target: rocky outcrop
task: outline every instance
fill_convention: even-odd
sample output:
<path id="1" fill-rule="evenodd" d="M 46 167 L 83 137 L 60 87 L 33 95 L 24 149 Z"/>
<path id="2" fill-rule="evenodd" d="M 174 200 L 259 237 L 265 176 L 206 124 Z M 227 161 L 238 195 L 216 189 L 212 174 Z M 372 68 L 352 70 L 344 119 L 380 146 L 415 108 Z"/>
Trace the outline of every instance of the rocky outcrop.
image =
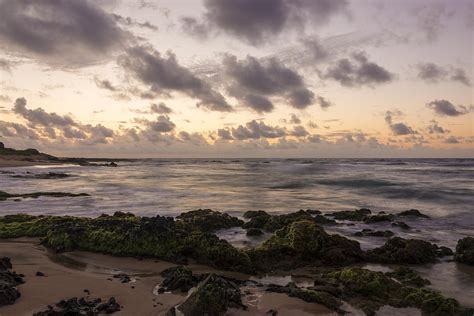
<path id="1" fill-rule="evenodd" d="M 419 210 L 415 209 L 412 209 L 408 210 L 398 213 L 397 216 L 402 217 L 409 217 L 422 218 L 426 218 L 426 219 L 430 218 L 430 217 L 420 212 Z"/>
<path id="2" fill-rule="evenodd" d="M 314 221 L 302 220 L 293 223 L 275 232 L 273 236 L 256 249 L 252 249 L 247 252 L 253 263 L 259 270 L 284 269 L 288 269 L 312 263 L 312 264 L 321 263 L 332 265 L 343 265 L 355 262 L 361 258 L 362 254 L 359 243 L 338 235 L 331 235 L 327 233 L 319 226 Z"/>
<path id="3" fill-rule="evenodd" d="M 230 308 L 239 308 L 246 309 L 242 302 L 240 289 L 238 285 L 214 274 L 210 274 L 200 283 L 183 304 L 179 305 L 178 310 L 184 314 L 184 316 L 207 316 L 222 315 Z"/>
<path id="4" fill-rule="evenodd" d="M 458 241 L 456 248 L 455 257 L 454 257 L 456 261 L 470 265 L 474 265 L 474 238 L 472 237 L 466 237 Z"/>
<path id="5" fill-rule="evenodd" d="M 389 240 L 382 246 L 365 252 L 365 257 L 367 261 L 383 263 L 400 264 L 416 264 L 435 263 L 442 252 L 440 252 L 440 248 L 436 245 L 422 240 L 414 239 L 405 239 L 398 237 L 394 237 Z"/>
<path id="6" fill-rule="evenodd" d="M 16 272 L 11 271 L 12 267 L 11 262 L 9 257 L 0 258 L 0 307 L 2 306 L 14 304 L 17 299 L 21 296 L 17 288 L 17 285 L 24 283 L 21 275 L 16 274 Z"/>
<path id="7" fill-rule="evenodd" d="M 244 222 L 236 217 L 233 217 L 228 214 L 210 210 L 211 209 L 200 209 L 193 211 L 187 212 L 180 214 L 177 218 L 178 222 L 193 229 L 197 229 L 208 232 L 213 232 L 222 229 L 242 226 Z"/>
<path id="8" fill-rule="evenodd" d="M 393 232 L 389 230 L 381 231 L 375 231 L 371 229 L 362 229 L 364 230 L 355 233 L 354 235 L 360 237 L 366 236 L 377 237 L 382 237 L 389 238 L 395 235 L 394 234 Z"/>
<path id="9" fill-rule="evenodd" d="M 181 266 L 177 266 L 164 270 L 160 275 L 165 278 L 160 285 L 160 290 L 159 288 L 158 293 L 163 293 L 169 291 L 179 291 L 186 294 L 189 290 L 197 285 L 199 281 L 199 278 L 193 275 L 192 271 L 188 268 Z"/>
<path id="10" fill-rule="evenodd" d="M 335 212 L 326 214 L 328 216 L 330 216 L 337 220 L 359 221 L 363 221 L 365 218 L 371 215 L 371 211 L 368 209 L 363 208 L 361 209 L 355 210 L 351 210 Z"/>
<path id="11" fill-rule="evenodd" d="M 112 314 L 121 310 L 121 306 L 117 302 L 113 296 L 104 303 L 100 298 L 91 300 L 88 300 L 84 298 L 79 298 L 75 297 L 67 300 L 62 300 L 53 306 L 49 305 L 46 310 L 34 313 L 33 316 L 45 316 L 88 315 Z"/>

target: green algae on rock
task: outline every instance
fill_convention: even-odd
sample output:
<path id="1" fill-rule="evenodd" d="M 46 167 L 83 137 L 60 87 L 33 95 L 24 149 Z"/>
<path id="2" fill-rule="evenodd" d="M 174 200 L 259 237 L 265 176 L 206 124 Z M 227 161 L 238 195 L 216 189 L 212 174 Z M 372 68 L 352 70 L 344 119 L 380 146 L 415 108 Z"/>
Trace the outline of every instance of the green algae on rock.
<path id="1" fill-rule="evenodd" d="M 424 315 L 463 315 L 467 311 L 454 299 L 445 297 L 435 290 L 423 288 L 411 287 L 393 280 L 390 276 L 383 273 L 357 268 L 344 268 L 346 269 L 331 273 L 326 276 L 333 281 L 339 282 L 343 287 L 343 299 L 360 308 L 368 315 L 375 315 L 375 313 L 382 305 L 390 305 L 396 307 L 413 307 L 421 309 Z"/>
<path id="2" fill-rule="evenodd" d="M 356 262 L 362 257 L 362 253 L 359 243 L 338 235 L 331 235 L 327 233 L 313 221 L 305 220 L 294 222 L 276 232 L 273 236 L 256 249 L 252 249 L 247 252 L 251 258 L 253 263 L 261 270 L 277 269 L 287 269 L 314 263 L 322 263 L 334 265 L 343 265 Z"/>
<path id="3" fill-rule="evenodd" d="M 363 209 L 353 210 L 340 211 L 326 214 L 328 216 L 330 216 L 337 220 L 359 221 L 363 221 L 366 217 L 371 215 L 371 211 L 369 209 L 361 208 Z"/>
<path id="4" fill-rule="evenodd" d="M 398 237 L 393 237 L 386 242 L 383 246 L 370 250 L 365 253 L 365 257 L 367 261 L 383 263 L 404 264 L 416 264 L 435 263 L 439 255 L 439 248 L 436 244 L 432 244 L 423 240 L 413 239 L 405 239 Z"/>
<path id="5" fill-rule="evenodd" d="M 454 255 L 455 260 L 461 263 L 469 264 L 470 265 L 474 265 L 474 237 L 466 237 L 458 241 L 456 248 L 455 257 Z"/>
<path id="6" fill-rule="evenodd" d="M 251 220 L 241 226 L 246 229 L 251 228 L 263 229 L 265 231 L 270 232 L 274 232 L 279 229 L 283 228 L 291 223 L 304 220 L 311 221 L 318 224 L 335 224 L 335 221 L 318 214 L 314 215 L 309 212 L 304 210 L 301 210 L 293 213 L 278 215 L 269 215 L 264 212 L 260 213 L 251 213 Z M 246 212 L 247 216 L 249 216 L 249 212 Z"/>
<path id="7" fill-rule="evenodd" d="M 230 281 L 211 273 L 202 281 L 190 295 L 185 302 L 178 307 L 178 310 L 182 312 L 186 316 L 206 316 L 204 315 L 215 316 L 221 315 L 224 313 L 230 308 L 239 308 L 246 309 L 246 306 L 242 302 L 240 289 L 238 285 Z"/>
<path id="8" fill-rule="evenodd" d="M 242 226 L 244 222 L 237 218 L 224 213 L 219 212 L 208 209 L 200 209 L 193 211 L 182 213 L 177 217 L 178 222 L 193 229 L 198 229 L 203 231 L 212 232 L 222 229 Z"/>

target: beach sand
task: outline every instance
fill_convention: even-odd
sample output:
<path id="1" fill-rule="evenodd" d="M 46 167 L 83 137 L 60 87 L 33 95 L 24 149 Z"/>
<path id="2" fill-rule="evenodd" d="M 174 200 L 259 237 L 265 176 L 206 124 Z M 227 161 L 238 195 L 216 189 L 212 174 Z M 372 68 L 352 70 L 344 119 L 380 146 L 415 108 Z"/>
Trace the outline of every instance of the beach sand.
<path id="1" fill-rule="evenodd" d="M 53 305 L 61 300 L 76 297 L 87 297 L 86 289 L 90 291 L 89 298 L 100 298 L 104 300 L 114 296 L 123 309 L 113 315 L 164 315 L 171 307 L 181 303 L 186 299 L 186 295 L 179 293 L 168 293 L 156 295 L 152 292 L 162 279 L 159 273 L 165 269 L 176 265 L 168 262 L 149 259 L 140 260 L 135 258 L 116 257 L 92 253 L 76 251 L 58 255 L 50 252 L 40 245 L 38 239 L 22 238 L 18 239 L 0 241 L 0 255 L 10 257 L 13 265 L 13 270 L 24 275 L 25 283 L 18 286 L 21 296 L 14 305 L 5 306 L 0 308 L 0 316 L 14 316 L 31 315 L 36 312 L 46 309 L 47 305 Z M 250 308 L 246 311 L 240 310 L 229 310 L 228 315 L 263 315 L 271 309 L 278 310 L 278 316 L 293 315 L 336 315 L 332 311 L 321 305 L 310 303 L 294 298 L 290 298 L 284 294 L 268 293 L 256 288 L 242 288 L 243 302 Z M 194 273 L 218 272 L 234 278 L 247 279 L 248 275 L 218 271 L 202 265 L 189 265 Z M 122 283 L 111 275 L 124 272 L 132 278 L 132 282 Z M 44 272 L 44 277 L 36 276 L 37 271 Z"/>
<path id="2" fill-rule="evenodd" d="M 42 165 L 48 165 L 55 164 L 54 162 L 43 160 L 34 160 L 36 159 L 28 160 L 24 160 L 24 156 L 22 160 L 20 157 L 14 156 L 3 156 L 5 157 L 0 157 L 0 168 L 21 167 L 27 166 Z"/>

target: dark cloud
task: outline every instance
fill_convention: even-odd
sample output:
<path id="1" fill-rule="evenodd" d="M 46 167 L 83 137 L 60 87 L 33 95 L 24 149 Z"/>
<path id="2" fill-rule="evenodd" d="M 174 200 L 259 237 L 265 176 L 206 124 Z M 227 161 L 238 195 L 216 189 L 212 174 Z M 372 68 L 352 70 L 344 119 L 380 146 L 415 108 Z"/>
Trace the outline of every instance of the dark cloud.
<path id="1" fill-rule="evenodd" d="M 299 109 L 305 108 L 313 103 L 314 95 L 311 91 L 307 89 L 303 78 L 295 71 L 282 64 L 275 58 L 264 59 L 260 60 L 252 56 L 248 56 L 242 60 L 238 60 L 235 56 L 227 55 L 223 61 L 225 74 L 230 83 L 228 89 L 229 94 L 243 101 L 243 103 L 259 112 L 269 112 L 273 110 L 273 105 L 269 97 L 284 97 L 289 103 L 292 106 Z"/>
<path id="2" fill-rule="evenodd" d="M 181 24 L 182 30 L 186 33 L 199 39 L 206 39 L 208 36 L 210 31 L 208 25 L 202 22 L 200 22 L 196 19 L 192 17 L 183 17 L 181 20 Z"/>
<path id="3" fill-rule="evenodd" d="M 102 144 L 108 143 L 108 142 L 114 135 L 114 131 L 100 124 L 96 125 L 87 124 L 83 124 L 66 115 L 61 115 L 44 111 L 42 108 L 30 109 L 26 108 L 27 102 L 25 98 L 17 98 L 12 111 L 19 116 L 26 120 L 28 127 L 24 127 L 33 130 L 35 134 L 44 136 L 55 139 L 61 136 L 68 139 L 81 140 L 85 145 Z"/>
<path id="4" fill-rule="evenodd" d="M 471 81 L 464 69 L 451 67 L 443 67 L 434 63 L 428 62 L 430 63 L 422 63 L 417 65 L 418 77 L 426 82 L 431 83 L 437 83 L 441 81 L 447 81 L 447 80 L 459 82 L 470 87 Z"/>
<path id="5" fill-rule="evenodd" d="M 236 128 L 231 128 L 233 138 L 240 140 L 256 139 L 265 138 L 277 138 L 282 137 L 286 135 L 286 129 L 276 126 L 275 127 L 267 125 L 263 122 L 258 122 L 255 120 L 253 120 L 249 122 L 244 126 L 240 125 Z"/>
<path id="6" fill-rule="evenodd" d="M 331 101 L 321 96 L 319 96 L 316 98 L 316 102 L 323 110 L 328 108 L 333 105 Z"/>
<path id="7" fill-rule="evenodd" d="M 231 131 L 228 129 L 218 129 L 217 134 L 220 139 L 226 140 L 230 140 L 234 139 L 231 134 Z"/>
<path id="8" fill-rule="evenodd" d="M 162 56 L 159 52 L 148 46 L 139 46 L 128 49 L 126 54 L 121 56 L 118 62 L 130 75 L 148 87 L 149 91 L 152 95 L 160 95 L 169 96 L 173 91 L 184 93 L 191 97 L 200 100 L 196 105 L 213 111 L 231 111 L 232 108 L 220 93 L 212 89 L 208 83 L 194 75 L 191 71 L 177 63 L 176 57 L 172 52 L 168 52 L 166 56 Z"/>
<path id="9" fill-rule="evenodd" d="M 76 124 L 72 118 L 68 116 L 62 116 L 55 113 L 50 113 L 46 112 L 41 108 L 39 108 L 32 110 L 27 109 L 26 106 L 27 102 L 25 98 L 17 98 L 13 108 L 13 112 L 19 115 L 24 118 L 32 125 L 49 126 L 75 126 Z"/>
<path id="10" fill-rule="evenodd" d="M 303 40 L 303 45 L 306 49 L 306 53 L 310 53 L 311 57 L 310 59 L 313 63 L 317 63 L 326 60 L 329 56 L 329 51 L 323 46 L 318 38 L 314 37 L 308 37 Z"/>
<path id="11" fill-rule="evenodd" d="M 174 111 L 172 109 L 167 106 L 162 102 L 158 104 L 151 104 L 150 109 L 150 110 L 152 113 L 163 114 L 170 114 Z"/>
<path id="12" fill-rule="evenodd" d="M 205 22 L 210 28 L 220 30 L 226 33 L 241 39 L 253 45 L 259 45 L 272 39 L 277 36 L 285 30 L 304 27 L 308 22 L 312 25 L 320 25 L 326 23 L 334 15 L 346 9 L 347 5 L 346 0 L 205 0 L 204 4 L 206 9 L 204 17 Z"/>
<path id="13" fill-rule="evenodd" d="M 94 79 L 95 84 L 100 88 L 114 92 L 118 91 L 118 88 L 113 85 L 109 80 L 102 80 L 96 77 Z"/>
<path id="14" fill-rule="evenodd" d="M 175 129 L 176 125 L 172 122 L 168 116 L 164 115 L 159 115 L 155 121 L 142 120 L 141 122 L 145 124 L 147 127 L 149 131 L 161 133 L 167 133 L 171 132 Z"/>
<path id="15" fill-rule="evenodd" d="M 423 80 L 429 82 L 437 82 L 445 78 L 447 74 L 447 71 L 442 67 L 433 63 L 424 63 L 417 65 L 418 71 L 418 77 Z"/>
<path id="16" fill-rule="evenodd" d="M 139 22 L 135 20 L 130 17 L 124 17 L 120 15 L 116 14 L 112 14 L 112 15 L 117 22 L 122 25 L 134 27 L 138 27 L 148 29 L 154 31 L 158 31 L 158 27 L 154 25 L 147 21 L 143 22 Z"/>
<path id="17" fill-rule="evenodd" d="M 299 125 L 296 125 L 291 132 L 291 135 L 297 137 L 304 137 L 308 135 L 309 135 L 309 133 L 303 126 Z"/>
<path id="18" fill-rule="evenodd" d="M 104 11 L 92 1 L 46 0 L 39 1 L 33 0 L 0 0 L 0 47 L 6 50 L 36 58 L 51 65 L 70 68 L 87 65 L 102 60 L 123 47 L 126 42 L 132 40 L 132 36 L 120 28 L 113 17 Z"/>
<path id="19" fill-rule="evenodd" d="M 449 130 L 447 130 L 440 126 L 437 121 L 433 120 L 429 123 L 431 123 L 428 127 L 428 132 L 431 134 L 444 134 L 449 132 Z"/>
<path id="20" fill-rule="evenodd" d="M 451 136 L 445 139 L 445 141 L 446 144 L 457 144 L 461 142 L 456 138 L 457 137 Z"/>
<path id="21" fill-rule="evenodd" d="M 460 105 L 457 107 L 447 100 L 442 99 L 440 100 L 436 100 L 431 102 L 427 104 L 428 107 L 435 111 L 436 114 L 444 116 L 458 116 L 466 114 L 470 111 L 470 108 Z"/>
<path id="22" fill-rule="evenodd" d="M 274 108 L 274 106 L 272 102 L 267 98 L 263 96 L 252 94 L 247 94 L 242 97 L 242 99 L 245 105 L 251 108 L 260 113 L 267 112 L 271 112 Z"/>
<path id="23" fill-rule="evenodd" d="M 386 122 L 389 126 L 393 134 L 396 136 L 411 135 L 416 134 L 416 131 L 414 130 L 409 126 L 404 123 L 398 122 L 400 123 L 394 123 L 393 121 L 393 117 L 394 115 L 398 115 L 402 114 L 398 112 L 396 113 L 389 111 L 386 112 L 385 120 Z"/>
<path id="24" fill-rule="evenodd" d="M 25 138 L 36 141 L 40 139 L 39 135 L 34 130 L 23 125 L 18 123 L 10 122 L 0 121 L 0 134 L 4 137 L 18 137 L 23 139 Z"/>
<path id="25" fill-rule="evenodd" d="M 301 119 L 295 114 L 291 114 L 291 116 L 289 122 L 292 124 L 301 124 Z"/>
<path id="26" fill-rule="evenodd" d="M 456 68 L 452 70 L 452 71 L 450 79 L 453 81 L 456 81 L 461 83 L 467 86 L 470 86 L 471 84 L 471 80 L 469 77 L 466 73 L 464 69 Z"/>
<path id="27" fill-rule="evenodd" d="M 324 78 L 338 81 L 341 85 L 350 87 L 366 85 L 371 86 L 390 82 L 394 80 L 395 76 L 389 71 L 373 62 L 370 62 L 364 52 L 360 52 L 352 54 L 351 59 L 347 58 L 339 59 L 334 65 L 330 66 L 322 76 Z"/>

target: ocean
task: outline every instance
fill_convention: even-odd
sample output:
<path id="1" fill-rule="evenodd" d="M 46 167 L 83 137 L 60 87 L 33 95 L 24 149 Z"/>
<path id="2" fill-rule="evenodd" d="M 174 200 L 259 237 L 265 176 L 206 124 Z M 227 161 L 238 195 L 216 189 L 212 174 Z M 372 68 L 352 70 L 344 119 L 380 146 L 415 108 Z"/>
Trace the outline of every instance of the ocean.
<path id="1" fill-rule="evenodd" d="M 474 220 L 474 159 L 234 159 L 146 159 L 120 161 L 118 168 L 89 166 L 64 165 L 24 167 L 0 169 L 0 190 L 12 193 L 25 193 L 41 191 L 59 191 L 75 193 L 89 193 L 91 197 L 63 198 L 44 197 L 19 201 L 11 200 L 0 202 L 0 214 L 19 213 L 87 216 L 94 217 L 104 213 L 123 211 L 145 216 L 165 215 L 176 216 L 182 212 L 202 208 L 208 208 L 240 216 L 247 210 L 264 210 L 271 213 L 286 213 L 304 209 L 316 209 L 326 212 L 360 208 L 368 208 L 375 212 L 383 211 L 389 213 L 415 208 L 433 218 L 429 221 L 416 221 L 408 224 L 416 229 L 400 234 L 418 237 L 453 247 L 458 239 L 473 234 Z M 60 179 L 38 179 L 33 176 L 49 172 L 66 173 L 72 176 Z M 350 236 L 362 225 L 344 226 L 329 229 Z"/>

